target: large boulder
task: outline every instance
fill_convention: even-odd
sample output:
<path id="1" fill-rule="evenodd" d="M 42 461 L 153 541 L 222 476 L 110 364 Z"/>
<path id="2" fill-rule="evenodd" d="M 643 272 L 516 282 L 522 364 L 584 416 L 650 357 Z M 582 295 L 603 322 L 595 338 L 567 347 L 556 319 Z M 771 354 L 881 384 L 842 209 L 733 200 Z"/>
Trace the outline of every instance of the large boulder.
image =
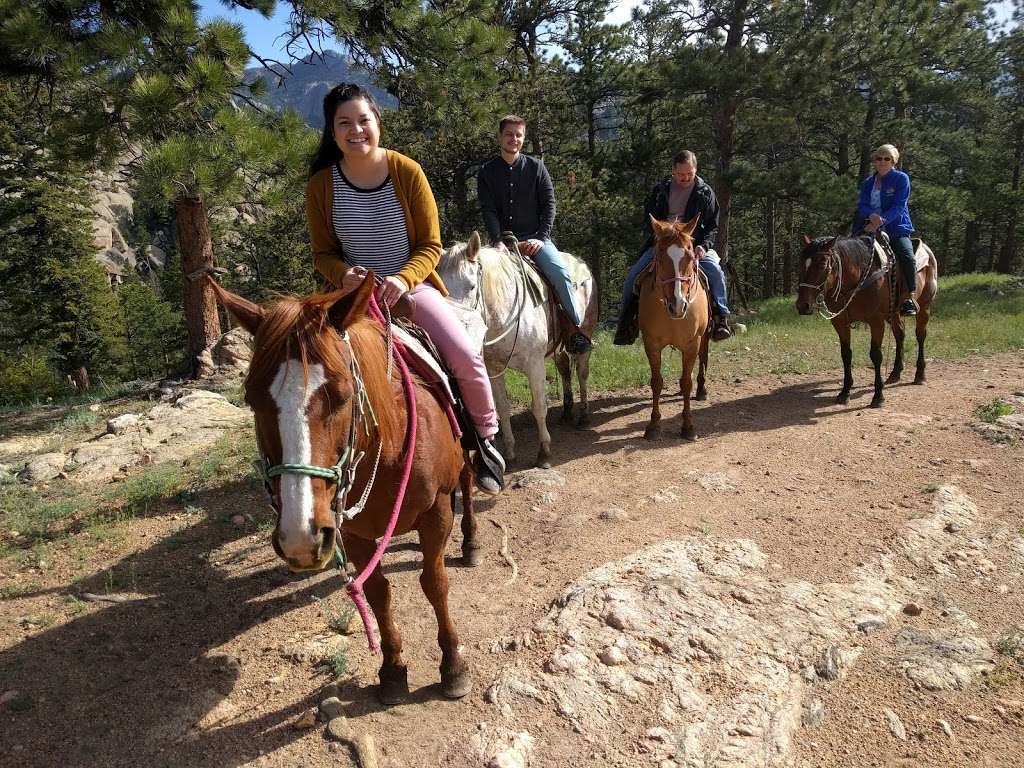
<path id="1" fill-rule="evenodd" d="M 46 482 L 57 478 L 64 470 L 68 458 L 61 452 L 52 452 L 33 457 L 27 464 L 23 472 L 22 477 L 25 482 L 32 483 Z"/>
<path id="2" fill-rule="evenodd" d="M 222 336 L 214 346 L 212 352 L 213 362 L 221 369 L 226 368 L 235 369 L 244 374 L 248 369 L 252 354 L 251 344 L 252 336 L 244 328 L 236 327 Z"/>

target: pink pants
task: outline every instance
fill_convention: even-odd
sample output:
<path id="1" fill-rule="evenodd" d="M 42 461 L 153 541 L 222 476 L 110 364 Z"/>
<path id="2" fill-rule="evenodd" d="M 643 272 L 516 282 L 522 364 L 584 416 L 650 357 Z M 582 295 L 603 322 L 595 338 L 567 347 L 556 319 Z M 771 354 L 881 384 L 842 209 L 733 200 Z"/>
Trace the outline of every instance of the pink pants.
<path id="1" fill-rule="evenodd" d="M 498 432 L 498 421 L 488 374 L 480 350 L 474 348 L 466 331 L 447 301 L 433 285 L 422 283 L 411 290 L 416 306 L 413 321 L 426 332 L 457 380 L 464 402 L 478 433 L 482 437 L 491 437 Z"/>

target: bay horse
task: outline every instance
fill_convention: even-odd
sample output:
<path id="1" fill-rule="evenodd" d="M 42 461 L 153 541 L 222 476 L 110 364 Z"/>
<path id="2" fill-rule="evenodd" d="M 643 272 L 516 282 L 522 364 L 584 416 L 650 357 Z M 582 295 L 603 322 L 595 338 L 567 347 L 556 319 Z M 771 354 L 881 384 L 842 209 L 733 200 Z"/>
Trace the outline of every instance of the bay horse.
<path id="1" fill-rule="evenodd" d="M 710 319 L 710 307 L 707 290 L 699 277 L 698 262 L 694 252 L 692 234 L 698 223 L 697 217 L 686 223 L 677 221 L 662 222 L 650 216 L 655 237 L 653 262 L 649 271 L 640 277 L 639 328 L 650 367 L 653 404 L 650 419 L 643 437 L 654 440 L 660 432 L 660 398 L 664 383 L 661 371 L 664 347 L 675 347 L 682 355 L 682 371 L 679 384 L 684 400 L 681 437 L 692 442 L 697 437 L 692 420 L 690 402 L 693 383 L 692 371 L 695 362 L 699 361 L 697 400 L 706 399 L 705 376 L 708 354 Z"/>
<path id="2" fill-rule="evenodd" d="M 334 557 L 337 544 L 360 572 L 372 562 L 372 571 L 359 576 L 379 627 L 383 656 L 378 693 L 384 703 L 395 703 L 408 692 L 407 669 L 402 657 L 402 640 L 393 619 L 390 585 L 381 571 L 375 540 L 386 535 L 403 472 L 410 474 L 393 532 L 396 536 L 416 529 L 424 556 L 420 584 L 436 615 L 442 659 L 440 667 L 443 694 L 454 699 L 465 695 L 471 688 L 470 672 L 448 609 L 448 578 L 443 557 L 453 524 L 451 493 L 461 486 L 464 514 L 462 523 L 464 559 L 472 562 L 478 549 L 472 505 L 472 475 L 445 411 L 424 383 L 417 378 L 405 381 L 413 391 L 403 395 L 403 382 L 390 377 L 387 336 L 380 323 L 367 316 L 375 281 L 371 272 L 357 290 L 281 299 L 268 307 L 259 306 L 210 282 L 219 300 L 253 336 L 253 354 L 245 385 L 245 400 L 253 410 L 260 456 L 270 468 L 263 477 L 278 518 L 271 537 L 274 549 L 293 571 L 322 570 Z M 361 511 L 343 510 L 348 492 L 363 504 Z M 346 474 L 352 485 L 342 495 L 340 483 Z M 363 451 L 367 459 L 353 463 L 348 458 Z M 409 428 L 415 429 L 415 445 L 408 445 Z M 406 423 L 411 404 L 417 419 Z"/>
<path id="3" fill-rule="evenodd" d="M 821 301 L 826 311 L 822 314 L 830 320 L 838 335 L 844 372 L 843 385 L 836 399 L 839 404 L 847 404 L 853 383 L 852 368 L 851 325 L 863 321 L 870 329 L 870 356 L 874 369 L 874 392 L 870 406 L 877 408 L 884 402 L 881 368 L 882 360 L 881 347 L 887 321 L 892 328 L 896 349 L 893 367 L 885 383 L 894 384 L 900 380 L 904 366 L 903 351 L 905 334 L 904 319 L 897 310 L 908 295 L 902 287 L 904 283 L 897 275 L 895 262 L 885 270 L 876 262 L 874 242 L 867 238 L 824 237 L 813 240 L 806 234 L 802 236 L 804 247 L 800 257 L 800 279 L 796 308 L 801 315 L 813 314 L 815 303 Z M 915 239 L 917 316 L 916 329 L 918 352 L 914 384 L 925 384 L 925 362 L 924 347 L 932 303 L 937 293 L 938 266 L 935 255 L 922 240 Z"/>
<path id="4" fill-rule="evenodd" d="M 538 429 L 539 447 L 535 467 L 550 468 L 551 437 L 546 425 L 547 405 L 546 357 L 552 356 L 561 379 L 563 395 L 562 421 L 584 426 L 589 422 L 588 384 L 590 351 L 574 354 L 567 352 L 564 343 L 571 329 L 562 326 L 550 287 L 545 283 L 540 287 L 540 302 L 532 300 L 525 273 L 513 256 L 496 248 L 482 247 L 479 235 L 475 231 L 466 243 L 457 243 L 443 253 L 438 269 L 452 299 L 464 307 L 480 313 L 486 327 L 483 356 L 492 380 L 492 389 L 500 421 L 505 457 L 508 462 L 515 460 L 516 450 L 504 372 L 509 368 L 525 373 L 531 390 L 532 412 Z M 599 313 L 597 292 L 589 269 L 581 260 L 563 252 L 570 274 L 577 276 L 576 299 L 583 310 L 582 330 L 589 338 L 596 327 Z M 579 406 L 574 415 L 572 372 L 574 368 L 579 390 Z"/>

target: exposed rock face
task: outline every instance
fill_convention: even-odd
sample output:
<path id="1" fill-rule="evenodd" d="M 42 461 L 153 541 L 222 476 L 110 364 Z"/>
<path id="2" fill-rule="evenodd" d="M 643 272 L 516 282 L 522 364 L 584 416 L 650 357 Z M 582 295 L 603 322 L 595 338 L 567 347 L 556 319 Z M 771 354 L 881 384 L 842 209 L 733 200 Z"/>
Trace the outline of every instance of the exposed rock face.
<path id="1" fill-rule="evenodd" d="M 79 482 L 95 482 L 113 478 L 126 468 L 142 463 L 182 460 L 215 443 L 226 430 L 248 428 L 252 417 L 248 410 L 236 407 L 219 394 L 203 390 L 195 390 L 179 396 L 173 403 L 159 403 L 147 413 L 137 416 L 135 424 L 116 433 L 107 433 L 77 446 L 72 453 L 73 469 L 69 474 L 71 480 Z"/>
<path id="2" fill-rule="evenodd" d="M 659 761 L 689 768 L 792 765 L 791 743 L 796 728 L 820 725 L 826 713 L 814 689 L 840 679 L 861 654 L 857 646 L 867 630 L 912 620 L 902 611 L 910 599 L 928 603 L 915 582 L 897 573 L 904 557 L 929 553 L 918 561 L 925 568 L 954 545 L 944 526 L 955 520 L 967 526 L 979 517 L 975 505 L 959 490 L 948 485 L 937 491 L 929 517 L 911 521 L 892 547 L 855 569 L 843 582 L 820 584 L 771 578 L 768 558 L 752 541 L 694 537 L 656 544 L 620 561 L 597 568 L 566 589 L 534 630 L 535 642 L 549 650 L 541 672 L 533 666 L 509 666 L 489 689 L 485 700 L 498 707 L 507 727 L 544 718 L 552 710 L 602 756 L 598 762 L 581 759 L 580 766 L 627 762 L 640 751 Z M 994 654 L 986 639 L 967 634 L 972 622 L 962 611 L 939 600 L 943 612 L 956 626 L 932 632 L 905 626 L 896 637 L 895 652 L 883 665 L 928 690 L 962 689 L 993 667 Z M 556 747 L 547 731 L 532 733 L 538 753 Z M 947 564 L 952 571 L 977 572 L 977 558 Z"/>
<path id="3" fill-rule="evenodd" d="M 222 336 L 212 350 L 212 360 L 223 373 L 225 369 L 230 369 L 240 375 L 244 375 L 248 369 L 252 354 L 251 344 L 252 336 L 243 328 L 237 327 Z"/>

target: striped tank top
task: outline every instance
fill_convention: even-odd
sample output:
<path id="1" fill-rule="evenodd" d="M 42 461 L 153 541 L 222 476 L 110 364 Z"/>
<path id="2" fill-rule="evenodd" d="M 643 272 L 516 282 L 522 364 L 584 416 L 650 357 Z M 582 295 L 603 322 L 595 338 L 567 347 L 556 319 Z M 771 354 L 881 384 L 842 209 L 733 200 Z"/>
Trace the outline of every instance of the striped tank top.
<path id="1" fill-rule="evenodd" d="M 354 186 L 335 164 L 332 171 L 333 187 L 332 221 L 334 230 L 344 252 L 346 262 L 353 266 L 361 266 L 381 276 L 392 276 L 404 267 L 410 256 L 409 238 L 403 210 L 390 175 L 377 188 L 365 189 Z"/>

